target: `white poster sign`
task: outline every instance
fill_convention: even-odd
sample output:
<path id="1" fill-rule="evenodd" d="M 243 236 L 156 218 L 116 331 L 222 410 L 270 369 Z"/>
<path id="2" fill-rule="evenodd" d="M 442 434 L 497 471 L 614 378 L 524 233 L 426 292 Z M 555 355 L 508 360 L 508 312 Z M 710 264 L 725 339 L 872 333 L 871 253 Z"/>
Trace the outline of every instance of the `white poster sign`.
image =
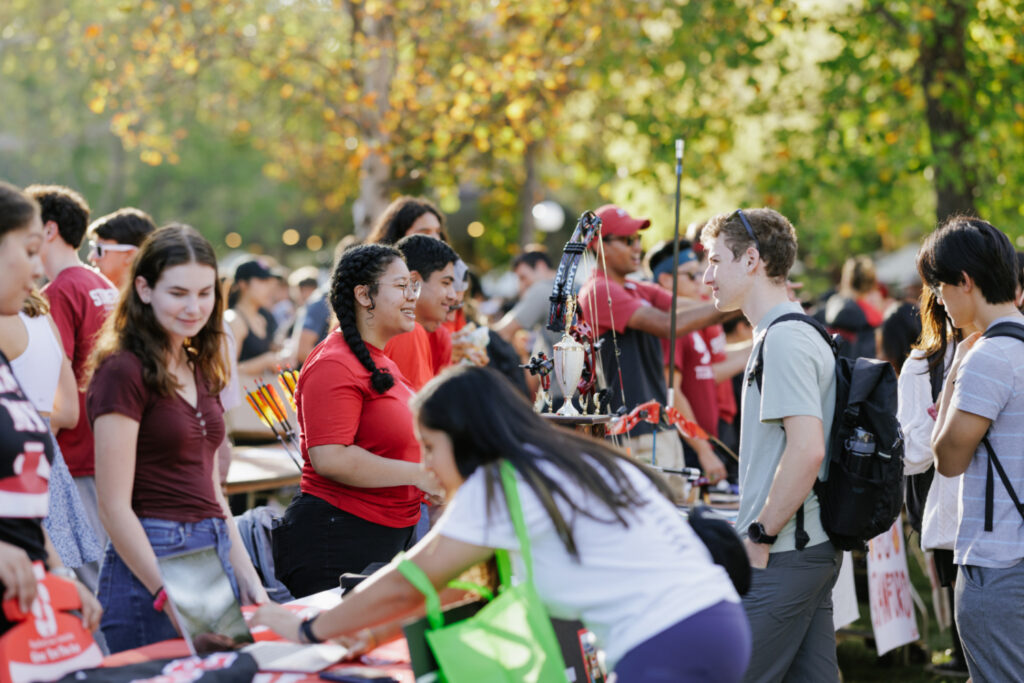
<path id="1" fill-rule="evenodd" d="M 848 551 L 843 553 L 841 568 L 835 585 L 832 592 L 834 629 L 838 630 L 857 620 L 860 615 L 856 593 L 851 553 Z"/>
<path id="2" fill-rule="evenodd" d="M 890 530 L 870 540 L 867 562 L 870 606 L 873 629 L 879 655 L 919 638 L 908 571 L 901 518 L 897 518 Z"/>

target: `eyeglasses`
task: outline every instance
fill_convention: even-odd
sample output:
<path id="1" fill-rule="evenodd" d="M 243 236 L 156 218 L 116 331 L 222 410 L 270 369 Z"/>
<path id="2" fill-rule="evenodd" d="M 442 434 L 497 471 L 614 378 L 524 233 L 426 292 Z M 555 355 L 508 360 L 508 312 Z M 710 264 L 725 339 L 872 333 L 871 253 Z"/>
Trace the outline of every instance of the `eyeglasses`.
<path id="1" fill-rule="evenodd" d="M 626 237 L 626 236 L 611 235 L 609 236 L 603 236 L 602 240 L 606 242 L 615 241 L 619 241 L 625 243 L 627 246 L 632 247 L 639 245 L 641 243 L 641 239 L 639 235 L 635 235 Z"/>
<path id="2" fill-rule="evenodd" d="M 133 245 L 117 244 L 106 244 L 90 241 L 90 251 L 95 253 L 98 258 L 103 258 L 105 252 L 128 252 L 137 250 L 139 248 Z"/>
<path id="3" fill-rule="evenodd" d="M 737 209 L 736 214 L 735 215 L 739 217 L 749 236 L 753 241 L 757 250 L 760 254 L 761 249 L 759 241 L 750 224 L 742 209 Z"/>
<path id="4" fill-rule="evenodd" d="M 419 297 L 422 287 L 422 280 L 411 280 L 405 283 L 397 283 L 393 286 L 403 291 L 403 295 L 408 299 L 414 299 Z"/>

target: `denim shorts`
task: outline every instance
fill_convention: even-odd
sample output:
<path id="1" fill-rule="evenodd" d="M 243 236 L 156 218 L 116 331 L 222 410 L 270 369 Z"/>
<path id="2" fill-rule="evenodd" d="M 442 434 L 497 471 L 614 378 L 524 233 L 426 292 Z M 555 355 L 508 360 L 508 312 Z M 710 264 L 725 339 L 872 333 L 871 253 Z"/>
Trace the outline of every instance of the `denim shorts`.
<path id="1" fill-rule="evenodd" d="M 100 626 L 102 632 L 112 653 L 180 637 L 164 612 L 153 610 L 153 598 L 148 590 L 133 574 L 114 549 L 112 544 L 108 544 L 100 573 L 98 598 L 104 610 Z M 180 522 L 151 518 L 139 519 L 155 554 L 159 557 L 214 545 L 237 598 L 239 591 L 229 558 L 230 542 L 225 521 L 218 518 L 210 518 L 194 522 Z"/>

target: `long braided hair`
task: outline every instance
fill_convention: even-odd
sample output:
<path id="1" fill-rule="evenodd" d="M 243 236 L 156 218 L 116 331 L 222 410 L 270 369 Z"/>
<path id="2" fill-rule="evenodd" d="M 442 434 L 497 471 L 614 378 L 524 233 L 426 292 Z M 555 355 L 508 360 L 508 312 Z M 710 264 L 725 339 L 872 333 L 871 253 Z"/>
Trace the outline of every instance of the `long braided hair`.
<path id="1" fill-rule="evenodd" d="M 357 327 L 356 320 L 354 288 L 361 285 L 367 286 L 371 304 L 370 311 L 374 309 L 373 298 L 378 292 L 380 278 L 394 260 L 402 258 L 402 254 L 395 247 L 379 244 L 366 244 L 353 247 L 343 253 L 334 270 L 331 281 L 330 302 L 339 323 L 339 328 L 349 347 L 361 363 L 371 374 L 371 386 L 378 394 L 383 394 L 394 385 L 394 378 L 388 370 L 377 367 Z"/>

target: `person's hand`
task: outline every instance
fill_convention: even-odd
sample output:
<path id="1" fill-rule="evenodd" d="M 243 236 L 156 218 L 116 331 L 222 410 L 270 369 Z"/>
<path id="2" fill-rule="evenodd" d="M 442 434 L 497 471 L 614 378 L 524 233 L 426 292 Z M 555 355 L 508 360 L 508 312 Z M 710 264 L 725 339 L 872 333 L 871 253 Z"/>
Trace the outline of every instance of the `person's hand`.
<path id="1" fill-rule="evenodd" d="M 268 603 L 259 607 L 253 615 L 250 623 L 254 626 L 266 626 L 285 639 L 301 643 L 300 628 L 302 621 L 296 614 L 274 603 Z"/>
<path id="2" fill-rule="evenodd" d="M 715 484 L 719 481 L 726 478 L 727 474 L 726 469 L 720 458 L 714 452 L 709 442 L 703 441 L 696 449 L 699 463 L 701 467 L 711 484 Z"/>
<path id="3" fill-rule="evenodd" d="M 804 283 L 787 280 L 786 283 L 787 295 L 790 301 L 795 302 L 799 301 L 798 292 L 804 287 Z"/>
<path id="4" fill-rule="evenodd" d="M 28 613 L 37 593 L 37 584 L 31 561 L 24 549 L 0 540 L 0 582 L 5 586 L 4 600 L 17 598 L 20 610 L 24 613 Z"/>
<path id="5" fill-rule="evenodd" d="M 761 569 L 766 569 L 770 553 L 770 546 L 766 544 L 755 543 L 745 537 L 743 540 L 745 548 L 747 552 L 751 567 Z"/>
<path id="6" fill-rule="evenodd" d="M 435 474 L 424 467 L 420 467 L 418 479 L 413 484 L 430 497 L 439 497 L 443 500 L 445 492 L 440 482 Z"/>
<path id="7" fill-rule="evenodd" d="M 955 378 L 955 370 L 959 368 L 969 352 L 982 336 L 982 332 L 974 332 L 957 344 L 953 361 L 950 369 L 949 376 Z"/>
<path id="8" fill-rule="evenodd" d="M 376 648 L 378 643 L 371 629 L 363 629 L 354 635 L 350 636 L 341 636 L 330 639 L 333 641 L 345 647 L 347 651 L 343 659 L 347 661 L 354 660 Z"/>
<path id="9" fill-rule="evenodd" d="M 240 573 L 236 572 L 236 577 L 238 584 L 241 603 L 244 605 L 262 605 L 269 601 L 266 591 L 254 569 Z"/>
<path id="10" fill-rule="evenodd" d="M 87 631 L 92 632 L 96 630 L 99 626 L 103 610 L 98 601 L 91 591 L 78 580 L 73 580 L 81 603 L 81 621 L 83 626 Z"/>

